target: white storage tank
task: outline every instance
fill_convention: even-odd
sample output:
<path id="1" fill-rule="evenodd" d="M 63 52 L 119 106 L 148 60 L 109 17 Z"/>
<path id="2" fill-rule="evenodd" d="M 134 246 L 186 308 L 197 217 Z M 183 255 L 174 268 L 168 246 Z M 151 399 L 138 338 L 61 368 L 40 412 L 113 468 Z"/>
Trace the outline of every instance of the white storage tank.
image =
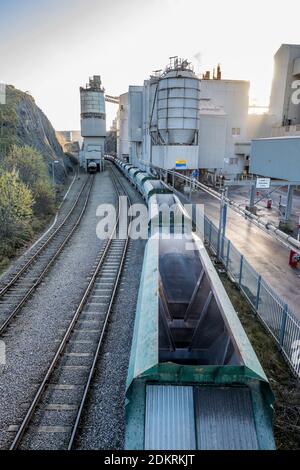
<path id="1" fill-rule="evenodd" d="M 200 81 L 194 73 L 189 63 L 185 61 L 175 58 L 174 60 L 159 79 L 157 93 L 157 128 L 162 144 L 169 145 L 192 145 L 197 143 L 199 123 Z"/>
<path id="2" fill-rule="evenodd" d="M 105 104 L 104 89 L 101 85 L 101 80 L 100 76 L 95 76 L 89 79 L 89 84 L 84 88 L 80 88 L 81 110 L 81 135 L 84 137 L 106 137 L 106 121 Z"/>

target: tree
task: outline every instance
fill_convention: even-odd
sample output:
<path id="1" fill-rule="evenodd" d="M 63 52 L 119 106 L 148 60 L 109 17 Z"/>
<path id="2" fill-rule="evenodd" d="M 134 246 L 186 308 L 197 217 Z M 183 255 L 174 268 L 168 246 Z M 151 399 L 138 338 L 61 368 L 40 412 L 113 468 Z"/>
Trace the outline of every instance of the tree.
<path id="1" fill-rule="evenodd" d="M 29 237 L 31 232 L 30 227 L 30 223 L 32 216 L 32 209 L 34 202 L 34 200 L 31 192 L 25 184 L 20 181 L 17 173 L 15 171 L 11 172 L 3 172 L 0 176 L 0 240 L 9 240 L 10 245 L 19 245 L 23 241 Z"/>
<path id="2" fill-rule="evenodd" d="M 55 197 L 50 182 L 47 167 L 40 153 L 33 148 L 28 146 L 20 147 L 13 145 L 5 161 L 5 167 L 9 172 L 13 169 L 18 172 L 19 176 L 23 183 L 27 185 L 31 189 L 35 202 L 33 208 L 35 214 L 39 216 L 52 214 L 55 209 Z"/>

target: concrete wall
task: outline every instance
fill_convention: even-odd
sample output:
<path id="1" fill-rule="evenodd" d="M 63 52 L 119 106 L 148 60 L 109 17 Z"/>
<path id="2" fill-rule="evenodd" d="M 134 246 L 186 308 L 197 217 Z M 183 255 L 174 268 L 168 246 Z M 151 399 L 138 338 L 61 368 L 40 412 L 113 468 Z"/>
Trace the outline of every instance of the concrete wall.
<path id="1" fill-rule="evenodd" d="M 94 136 L 105 137 L 106 135 L 106 122 L 105 118 L 83 118 L 85 119 L 81 119 L 81 133 L 83 137 L 96 137 Z"/>
<path id="2" fill-rule="evenodd" d="M 275 124 L 277 116 L 265 113 L 263 114 L 249 114 L 247 121 L 247 140 L 251 140 L 254 139 L 272 137 L 272 129 Z"/>
<path id="3" fill-rule="evenodd" d="M 225 155 L 227 121 L 227 117 L 224 112 L 219 114 L 203 110 L 200 111 L 199 130 L 199 155 L 198 166 L 202 169 L 212 169 L 223 168 Z"/>
<path id="4" fill-rule="evenodd" d="M 186 169 L 191 169 L 198 168 L 198 147 L 189 145 L 180 145 L 166 146 L 160 145 L 162 146 L 152 146 L 152 161 L 154 165 L 162 167 L 167 169 L 171 169 L 176 168 L 176 160 L 183 160 L 187 162 Z"/>
<path id="5" fill-rule="evenodd" d="M 226 139 L 224 153 L 223 173 L 234 174 L 240 172 L 241 166 L 238 158 L 235 154 L 235 143 L 242 142 L 247 140 L 247 128 L 249 97 L 249 91 L 250 83 L 247 81 L 231 80 L 201 80 L 201 99 L 208 99 L 217 105 L 222 107 L 227 116 L 226 131 Z M 239 129 L 239 134 L 233 132 L 233 129 Z M 231 162 L 236 161 L 236 163 Z"/>
<path id="6" fill-rule="evenodd" d="M 128 109 L 128 117 L 129 133 L 129 137 L 130 141 L 137 142 L 142 142 L 143 132 L 143 86 L 129 86 Z"/>
<path id="7" fill-rule="evenodd" d="M 291 137 L 283 138 L 279 137 L 277 138 L 261 139 L 252 141 L 250 164 L 250 171 L 251 173 L 267 177 L 282 179 L 292 181 L 300 181 L 300 137 Z"/>

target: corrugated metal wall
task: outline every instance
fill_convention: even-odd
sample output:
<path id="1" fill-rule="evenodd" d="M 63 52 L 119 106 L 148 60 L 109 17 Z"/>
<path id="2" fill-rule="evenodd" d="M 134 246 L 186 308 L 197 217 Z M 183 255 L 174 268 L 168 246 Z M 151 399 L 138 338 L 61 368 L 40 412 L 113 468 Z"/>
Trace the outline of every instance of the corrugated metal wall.
<path id="1" fill-rule="evenodd" d="M 146 397 L 145 449 L 150 450 L 253 450 L 258 449 L 258 445 L 250 392 L 246 387 L 232 388 L 202 387 L 157 385 L 147 385 Z"/>
<path id="2" fill-rule="evenodd" d="M 184 386 L 147 386 L 146 405 L 145 442 L 145 450 L 157 450 L 161 449 L 168 450 L 196 450 L 196 442 L 194 416 L 193 388 Z"/>

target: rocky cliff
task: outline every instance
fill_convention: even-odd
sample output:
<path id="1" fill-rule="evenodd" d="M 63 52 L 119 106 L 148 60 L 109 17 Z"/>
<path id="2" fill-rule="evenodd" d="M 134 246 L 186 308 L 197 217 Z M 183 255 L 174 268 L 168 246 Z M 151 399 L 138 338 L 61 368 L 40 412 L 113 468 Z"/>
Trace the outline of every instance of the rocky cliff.
<path id="1" fill-rule="evenodd" d="M 46 116 L 36 104 L 33 97 L 28 94 L 16 89 L 12 86 L 6 86 L 6 97 L 5 104 L 0 104 L 0 158 L 5 156 L 12 144 L 16 144 L 22 146 L 26 145 L 31 146 L 41 153 L 48 165 L 49 173 L 52 171 L 52 162 L 57 159 L 60 163 L 55 166 L 56 181 L 63 182 L 65 175 L 70 169 L 72 165 L 69 159 L 64 153 L 56 137 L 54 129 Z"/>

